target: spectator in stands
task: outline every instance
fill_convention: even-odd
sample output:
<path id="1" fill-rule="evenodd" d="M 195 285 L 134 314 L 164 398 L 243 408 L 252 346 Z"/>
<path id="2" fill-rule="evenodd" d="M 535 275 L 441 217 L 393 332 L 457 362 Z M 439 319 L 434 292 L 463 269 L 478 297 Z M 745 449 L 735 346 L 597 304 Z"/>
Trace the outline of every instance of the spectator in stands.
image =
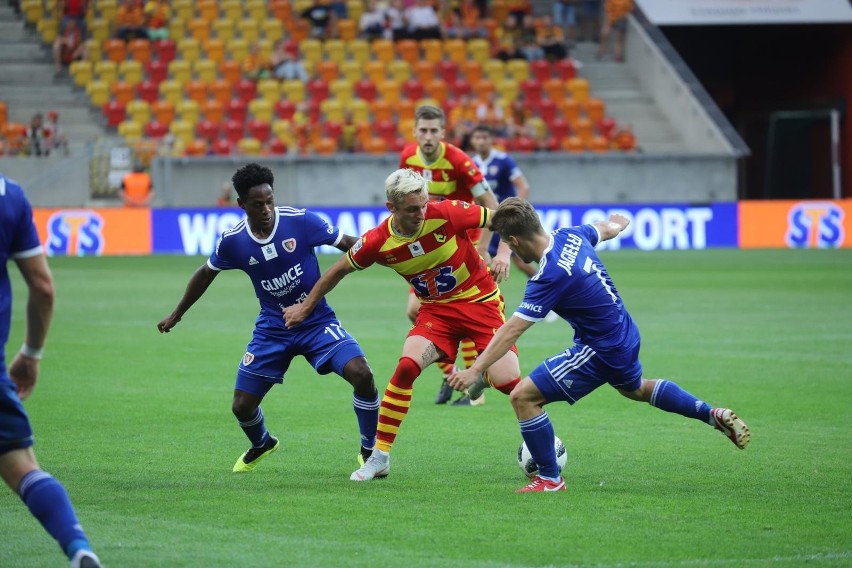
<path id="1" fill-rule="evenodd" d="M 56 5 L 57 13 L 61 14 L 59 33 L 60 36 L 64 34 L 66 26 L 72 21 L 76 23 L 76 26 L 82 35 L 86 35 L 86 15 L 88 8 L 88 0 L 57 0 Z"/>
<path id="2" fill-rule="evenodd" d="M 568 43 L 569 47 L 573 45 L 576 37 L 577 15 L 577 5 L 580 0 L 555 0 L 553 4 L 552 12 L 552 19 L 554 24 L 558 26 L 564 33 Z"/>
<path id="3" fill-rule="evenodd" d="M 64 31 L 58 34 L 52 45 L 54 68 L 54 75 L 58 78 L 62 73 L 64 68 L 74 61 L 85 58 L 85 46 L 83 30 L 75 19 L 69 19 L 64 27 Z"/>
<path id="4" fill-rule="evenodd" d="M 397 41 L 408 37 L 408 32 L 404 12 L 403 0 L 390 0 L 389 6 L 384 10 L 385 22 L 385 39 Z"/>
<path id="5" fill-rule="evenodd" d="M 496 92 L 491 92 L 487 99 L 480 100 L 477 104 L 476 109 L 476 122 L 490 127 L 494 135 L 501 137 L 506 136 L 507 132 L 507 127 L 505 111 L 497 99 L 498 95 Z"/>
<path id="6" fill-rule="evenodd" d="M 627 20 L 627 15 L 633 10 L 633 0 L 604 0 L 604 15 L 600 38 L 600 45 L 597 55 L 599 59 L 604 57 L 610 51 L 610 37 L 613 42 L 612 49 L 612 56 L 615 61 L 621 62 L 624 58 L 624 45 Z"/>
<path id="7" fill-rule="evenodd" d="M 170 4 L 169 0 L 150 0 L 144 4 L 144 12 L 146 21 L 148 36 L 150 40 L 164 40 L 169 38 L 168 24 L 171 13 Z"/>
<path id="8" fill-rule="evenodd" d="M 517 27 L 521 27 L 525 16 L 534 14 L 531 0 L 507 0 L 506 4 L 508 9 L 508 13 L 515 21 Z"/>
<path id="9" fill-rule="evenodd" d="M 612 143 L 613 148 L 619 150 L 627 152 L 637 150 L 636 137 L 632 130 L 632 126 L 629 124 L 624 124 L 620 129 L 613 134 Z"/>
<path id="10" fill-rule="evenodd" d="M 26 133 L 27 145 L 27 151 L 30 156 L 43 157 L 49 156 L 50 151 L 48 139 L 50 134 L 45 128 L 43 122 L 43 115 L 37 112 L 32 118 Z"/>
<path id="11" fill-rule="evenodd" d="M 298 45 L 288 40 L 282 40 L 277 46 L 270 59 L 270 67 L 272 71 L 272 75 L 279 80 L 299 80 L 304 83 L 308 83 L 309 77 L 303 62 L 299 57 Z"/>
<path id="12" fill-rule="evenodd" d="M 222 207 L 237 207 L 237 197 L 232 184 L 229 180 L 223 184 L 222 190 L 217 200 L 217 206 Z"/>
<path id="13" fill-rule="evenodd" d="M 122 181 L 122 196 L 124 205 L 128 207 L 146 207 L 150 205 L 155 193 L 150 175 L 141 163 L 136 163 L 132 172 L 125 175 Z"/>
<path id="14" fill-rule="evenodd" d="M 386 21 L 384 11 L 379 8 L 376 0 L 369 0 L 365 10 L 362 14 L 359 21 L 359 34 L 361 38 L 369 40 L 381 39 L 384 35 Z"/>
<path id="15" fill-rule="evenodd" d="M 63 155 L 68 156 L 70 152 L 66 135 L 63 129 L 59 123 L 59 116 L 57 111 L 52 110 L 47 113 L 47 120 L 44 125 L 47 132 L 49 132 L 48 145 L 48 150 L 61 150 Z"/>
<path id="16" fill-rule="evenodd" d="M 311 5 L 301 12 L 300 17 L 303 19 L 308 20 L 311 26 L 310 36 L 314 38 L 324 38 L 333 37 L 333 31 L 336 26 L 336 13 L 329 4 L 331 0 L 315 0 Z"/>
<path id="17" fill-rule="evenodd" d="M 542 17 L 539 27 L 536 40 L 538 45 L 542 48 L 545 58 L 550 61 L 555 61 L 563 59 L 568 56 L 568 51 L 564 37 L 564 33 L 561 26 L 554 24 L 549 14 Z"/>
<path id="18" fill-rule="evenodd" d="M 600 28 L 602 5 L 600 0 L 582 0 L 582 9 L 578 14 L 578 22 L 579 34 L 585 41 L 598 41 Z"/>
<path id="19" fill-rule="evenodd" d="M 119 9 L 116 15 L 114 23 L 117 29 L 116 37 L 125 41 L 138 38 L 148 39 L 148 32 L 146 24 L 146 17 L 142 0 L 123 0 Z"/>
<path id="20" fill-rule="evenodd" d="M 259 44 L 255 43 L 251 47 L 248 55 L 244 61 L 242 67 L 243 75 L 247 78 L 255 81 L 270 76 L 271 62 L 270 58 L 265 57 L 262 53 Z"/>
<path id="21" fill-rule="evenodd" d="M 404 17 L 407 23 L 408 31 L 410 37 L 415 40 L 430 39 L 441 39 L 443 35 L 440 24 L 440 20 L 435 9 L 429 2 L 429 0 L 416 0 L 415 4 L 407 8 L 404 13 Z"/>

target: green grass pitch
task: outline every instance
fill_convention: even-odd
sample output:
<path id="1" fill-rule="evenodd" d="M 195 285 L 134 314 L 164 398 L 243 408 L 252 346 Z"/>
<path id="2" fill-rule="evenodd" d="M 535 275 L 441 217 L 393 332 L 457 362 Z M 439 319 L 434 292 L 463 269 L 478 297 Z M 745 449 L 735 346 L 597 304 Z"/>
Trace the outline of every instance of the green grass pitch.
<path id="1" fill-rule="evenodd" d="M 282 448 L 249 475 L 232 475 L 231 466 L 248 445 L 229 409 L 235 370 L 251 332 L 258 307 L 247 278 L 241 273 L 224 273 L 170 335 L 159 335 L 155 326 L 176 304 L 192 271 L 205 259 L 183 257 L 50 259 L 58 290 L 55 316 L 37 389 L 26 402 L 37 436 L 36 451 L 42 466 L 66 484 L 83 524 L 107 567 L 315 566 L 496 567 L 852 566 L 852 251 L 712 251 L 604 252 L 602 256 L 642 334 L 645 376 L 669 378 L 714 405 L 731 406 L 752 428 L 752 444 L 744 452 L 707 426 L 623 398 L 603 387 L 576 405 L 554 404 L 546 408 L 568 449 L 567 492 L 550 495 L 515 495 L 525 480 L 514 462 L 521 436 L 506 396 L 488 390 L 483 408 L 435 406 L 438 370 L 430 367 L 418 381 L 411 410 L 394 447 L 390 477 L 368 483 L 349 482 L 359 442 L 349 386 L 334 375 L 319 377 L 300 359 L 263 404 L 269 430 L 282 439 Z M 362 343 L 382 391 L 396 363 L 408 325 L 404 313 L 407 287 L 391 270 L 378 267 L 347 277 L 329 297 L 343 324 Z M 60 552 L 11 491 L 0 492 L 0 567 L 64 566 Z M 563 322 L 533 326 L 519 341 L 522 373 L 570 344 L 571 329 Z M 17 297 L 7 358 L 21 344 L 24 307 L 22 281 L 11 265 Z M 504 290 L 510 314 L 520 300 L 525 279 L 516 271 Z"/>

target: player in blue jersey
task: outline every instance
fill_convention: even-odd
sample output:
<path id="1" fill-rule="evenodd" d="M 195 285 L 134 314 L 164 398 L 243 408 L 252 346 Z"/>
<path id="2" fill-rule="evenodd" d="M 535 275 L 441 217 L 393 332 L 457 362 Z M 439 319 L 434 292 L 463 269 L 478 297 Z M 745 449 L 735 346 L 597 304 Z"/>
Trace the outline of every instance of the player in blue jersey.
<path id="1" fill-rule="evenodd" d="M 484 124 L 479 124 L 471 131 L 471 144 L 474 150 L 473 159 L 475 164 L 483 174 L 498 202 L 502 201 L 507 198 L 516 196 L 525 199 L 529 199 L 530 188 L 523 173 L 510 154 L 504 151 L 497 150 L 493 147 L 494 135 L 492 128 Z M 528 277 L 533 276 L 537 270 L 534 266 L 521 260 L 517 255 L 512 255 L 513 262 Z M 489 248 L 489 255 L 495 256 L 500 240 L 499 234 L 493 233 Z"/>
<path id="2" fill-rule="evenodd" d="M 22 402 L 34 389 L 39 373 L 39 365 L 52 316 L 54 299 L 54 283 L 33 220 L 31 205 L 19 185 L 0 174 L 0 475 L 6 484 L 19 495 L 34 516 L 57 542 L 71 561 L 71 567 L 99 567 L 100 563 L 78 521 L 74 508 L 62 484 L 46 472 L 40 469 L 33 451 L 33 432 Z M 9 259 L 15 260 L 28 289 L 25 339 L 22 347 L 6 368 L 5 347 L 9 337 L 12 307 L 12 293 L 7 264 Z"/>
<path id="3" fill-rule="evenodd" d="M 345 252 L 357 241 L 356 237 L 345 235 L 314 214 L 306 210 L 275 206 L 273 192 L 273 173 L 267 168 L 251 162 L 237 170 L 232 179 L 239 207 L 245 211 L 246 217 L 232 229 L 223 233 L 214 253 L 191 277 L 184 294 L 174 311 L 157 325 L 160 332 L 167 333 L 177 324 L 188 309 L 201 297 L 218 274 L 223 270 L 240 269 L 251 278 L 261 308 L 252 338 L 238 367 L 232 410 L 252 446 L 236 462 L 233 471 L 239 473 L 253 471 L 260 460 L 279 448 L 280 441 L 268 433 L 260 403 L 274 384 L 281 383 L 294 357 L 301 355 L 321 374 L 335 372 L 353 386 L 353 405 L 361 435 L 360 462 L 369 458 L 375 443 L 378 420 L 379 400 L 372 372 L 358 343 L 342 326 L 327 301 L 323 299 L 299 329 L 287 330 L 281 310 L 304 300 L 321 275 L 314 248 L 323 245 L 332 245 Z"/>
<path id="4" fill-rule="evenodd" d="M 617 290 L 595 250 L 597 244 L 615 237 L 628 226 L 629 220 L 621 215 L 611 215 L 609 220 L 576 227 L 559 229 L 550 234 L 545 232 L 532 205 L 520 198 L 509 198 L 500 204 L 492 220 L 492 227 L 519 257 L 527 262 L 538 261 L 539 271 L 528 281 L 523 301 L 511 318 L 501 327 L 471 368 L 454 374 L 449 381 L 453 387 L 462 390 L 481 380 L 480 375 L 513 346 L 522 333 L 552 310 L 571 324 L 574 331 L 574 345 L 540 364 L 511 392 L 510 399 L 518 419 L 522 436 L 539 468 L 539 475 L 517 492 L 562 491 L 566 486 L 556 463 L 553 428 L 543 406 L 558 399 L 572 404 L 607 382 L 628 399 L 649 403 L 658 408 L 702 421 L 723 432 L 738 447 L 744 450 L 750 439 L 749 428 L 730 409 L 712 407 L 682 389 L 673 381 L 643 379 L 639 357 L 640 335 Z"/>

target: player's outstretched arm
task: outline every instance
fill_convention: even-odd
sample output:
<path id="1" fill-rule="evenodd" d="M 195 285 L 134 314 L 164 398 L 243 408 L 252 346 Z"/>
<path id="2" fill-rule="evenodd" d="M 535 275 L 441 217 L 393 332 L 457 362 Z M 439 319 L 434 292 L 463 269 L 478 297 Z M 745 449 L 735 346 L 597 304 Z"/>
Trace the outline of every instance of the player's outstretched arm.
<path id="1" fill-rule="evenodd" d="M 335 245 L 338 249 L 344 252 L 348 251 L 359 239 L 359 237 L 344 234 L 341 238 L 337 245 Z"/>
<path id="2" fill-rule="evenodd" d="M 334 288 L 347 275 L 355 270 L 348 261 L 347 256 L 343 255 L 326 271 L 314 285 L 308 295 L 303 302 L 286 307 L 283 312 L 286 327 L 291 328 L 299 325 L 307 318 L 322 298 Z"/>
<path id="3" fill-rule="evenodd" d="M 622 215 L 618 214 L 612 214 L 607 221 L 599 221 L 594 223 L 598 230 L 601 236 L 601 241 L 607 241 L 619 235 L 630 223 L 629 219 Z"/>
<path id="4" fill-rule="evenodd" d="M 159 322 L 157 326 L 161 333 L 167 333 L 180 321 L 182 317 L 189 309 L 206 291 L 218 274 L 218 272 L 212 269 L 205 263 L 194 272 L 189 281 L 183 296 L 172 313 Z"/>

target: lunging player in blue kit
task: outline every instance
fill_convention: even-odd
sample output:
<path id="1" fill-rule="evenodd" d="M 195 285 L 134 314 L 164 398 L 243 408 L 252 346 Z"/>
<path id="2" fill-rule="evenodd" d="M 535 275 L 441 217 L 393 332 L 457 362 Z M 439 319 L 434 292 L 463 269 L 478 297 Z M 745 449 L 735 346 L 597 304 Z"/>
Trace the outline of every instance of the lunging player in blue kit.
<path id="1" fill-rule="evenodd" d="M 320 374 L 335 372 L 353 386 L 353 405 L 361 435 L 360 459 L 368 459 L 375 444 L 378 420 L 379 400 L 372 372 L 358 343 L 342 326 L 324 298 L 300 327 L 290 330 L 284 324 L 282 309 L 303 301 L 321 275 L 314 248 L 323 245 L 331 245 L 345 252 L 357 241 L 357 237 L 345 235 L 314 214 L 303 209 L 275 206 L 273 194 L 273 173 L 267 168 L 251 162 L 235 172 L 231 180 L 238 195 L 238 204 L 245 212 L 246 218 L 229 231 L 224 232 L 214 253 L 191 277 L 184 294 L 174 311 L 157 325 L 160 332 L 167 333 L 177 324 L 188 309 L 201 297 L 218 274 L 223 270 L 240 269 L 251 278 L 261 308 L 253 335 L 238 368 L 232 410 L 252 445 L 236 462 L 232 471 L 239 473 L 252 471 L 263 458 L 278 449 L 281 442 L 267 432 L 260 403 L 274 384 L 281 383 L 294 357 L 302 354 Z"/>
<path id="2" fill-rule="evenodd" d="M 744 449 L 750 440 L 749 428 L 730 409 L 713 407 L 682 389 L 673 381 L 643 379 L 639 357 L 640 334 L 595 250 L 596 244 L 617 237 L 630 222 L 622 215 L 611 215 L 609 220 L 576 227 L 558 229 L 551 234 L 544 231 L 536 212 L 530 203 L 518 198 L 509 198 L 501 202 L 492 219 L 492 228 L 524 262 L 538 261 L 539 270 L 527 283 L 523 301 L 513 315 L 496 333 L 472 367 L 454 374 L 448 381 L 457 390 L 466 389 L 513 345 L 526 330 L 552 310 L 571 325 L 574 331 L 574 345 L 540 364 L 511 393 L 510 400 L 518 419 L 522 436 L 539 468 L 539 475 L 519 492 L 565 491 L 565 484 L 556 462 L 553 427 L 543 406 L 559 400 L 573 404 L 606 382 L 629 399 L 648 403 L 663 410 L 699 420 L 719 430 L 739 448 Z"/>

